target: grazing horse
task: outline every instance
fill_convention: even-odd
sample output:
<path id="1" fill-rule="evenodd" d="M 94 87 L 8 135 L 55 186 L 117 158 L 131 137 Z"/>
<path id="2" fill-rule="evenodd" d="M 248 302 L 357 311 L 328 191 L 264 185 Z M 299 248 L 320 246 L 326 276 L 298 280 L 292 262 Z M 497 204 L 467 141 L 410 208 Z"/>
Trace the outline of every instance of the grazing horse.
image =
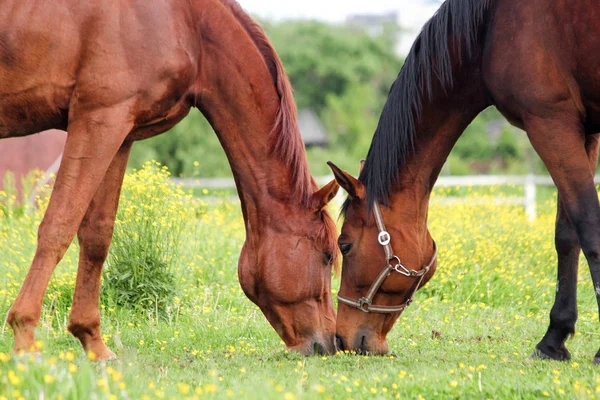
<path id="1" fill-rule="evenodd" d="M 600 3 L 596 0 L 447 0 L 422 30 L 389 93 L 364 166 L 358 179 L 332 165 L 337 181 L 349 194 L 339 246 L 344 255 L 337 324 L 338 344 L 341 348 L 380 353 L 388 351 L 386 336 L 416 290 L 430 279 L 436 268 L 436 246 L 427 228 L 428 205 L 431 190 L 450 151 L 468 124 L 485 108 L 494 104 L 512 124 L 525 130 L 533 146 L 547 167 L 558 189 L 558 207 L 555 242 L 558 259 L 558 277 L 555 303 L 551 310 L 548 330 L 537 346 L 534 355 L 559 360 L 571 358 L 564 341 L 574 332 L 577 317 L 576 292 L 579 253 L 581 249 L 588 261 L 595 290 L 600 302 L 600 209 L 593 179 L 597 163 L 600 123 L 600 26 L 596 23 L 600 17 Z M 600 352 L 595 355 L 595 362 L 600 362 Z"/>
<path id="2" fill-rule="evenodd" d="M 335 352 L 335 312 L 330 292 L 331 267 L 336 258 L 335 224 L 323 208 L 338 189 L 334 182 L 319 190 L 309 173 L 290 85 L 278 56 L 260 27 L 233 0 L 75 1 L 3 0 L 0 12 L 0 138 L 22 136 L 51 128 L 65 129 L 68 133 L 63 158 L 46 214 L 39 228 L 37 249 L 29 271 L 6 320 L 14 331 L 14 351 L 35 350 L 35 328 L 40 318 L 43 297 L 54 269 L 76 234 L 81 248 L 73 303 L 67 327 L 99 360 L 114 357 L 100 335 L 99 292 L 101 271 L 110 243 L 121 185 L 132 143 L 167 131 L 187 115 L 191 107 L 198 107 L 211 123 L 226 152 L 236 182 L 246 228 L 246 239 L 239 261 L 239 279 L 244 292 L 259 307 L 288 347 L 304 354 Z"/>

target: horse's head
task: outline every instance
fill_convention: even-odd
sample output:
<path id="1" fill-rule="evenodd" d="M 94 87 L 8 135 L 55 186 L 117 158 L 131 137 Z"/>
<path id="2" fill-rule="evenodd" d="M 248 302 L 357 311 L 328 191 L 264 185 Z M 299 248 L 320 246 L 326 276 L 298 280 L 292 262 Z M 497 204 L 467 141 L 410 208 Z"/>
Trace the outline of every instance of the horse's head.
<path id="1" fill-rule="evenodd" d="M 331 296 L 331 282 L 332 266 L 337 263 L 336 228 L 335 223 L 324 208 L 337 192 L 339 187 L 336 182 L 332 182 L 313 194 L 309 206 L 286 205 L 276 202 L 270 205 L 269 212 L 258 216 L 258 226 L 247 229 L 248 235 L 241 254 L 238 271 L 241 286 L 248 297 L 257 304 L 288 347 L 305 355 L 335 352 L 335 312 Z"/>
<path id="2" fill-rule="evenodd" d="M 386 354 L 388 349 L 386 337 L 403 310 L 411 301 L 415 291 L 430 279 L 435 269 L 435 247 L 427 229 L 423 228 L 413 199 L 405 198 L 401 195 L 395 197 L 391 207 L 367 206 L 365 186 L 354 177 L 330 163 L 337 182 L 347 191 L 349 196 L 345 207 L 345 218 L 338 244 L 343 256 L 341 283 L 337 321 L 337 342 L 339 350 L 350 350 L 380 354 Z M 378 224 L 376 215 L 380 209 L 379 218 L 382 223 Z M 412 213 L 406 211 L 412 211 L 413 217 L 405 218 Z"/>

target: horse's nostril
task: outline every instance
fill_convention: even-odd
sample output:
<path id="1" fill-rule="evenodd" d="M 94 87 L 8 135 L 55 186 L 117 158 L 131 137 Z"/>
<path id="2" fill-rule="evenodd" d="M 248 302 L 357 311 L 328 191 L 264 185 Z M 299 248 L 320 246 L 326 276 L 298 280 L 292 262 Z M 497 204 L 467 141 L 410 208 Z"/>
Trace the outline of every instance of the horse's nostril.
<path id="1" fill-rule="evenodd" d="M 365 354 L 368 352 L 367 344 L 367 340 L 366 336 L 362 336 L 359 349 L 359 352 Z"/>
<path id="2" fill-rule="evenodd" d="M 335 336 L 335 340 L 336 346 L 338 351 L 344 351 L 346 350 L 345 345 L 343 339 L 340 335 L 336 334 Z"/>
<path id="3" fill-rule="evenodd" d="M 316 340 L 313 344 L 313 355 L 317 355 L 322 354 L 322 350 L 319 342 L 317 341 Z"/>

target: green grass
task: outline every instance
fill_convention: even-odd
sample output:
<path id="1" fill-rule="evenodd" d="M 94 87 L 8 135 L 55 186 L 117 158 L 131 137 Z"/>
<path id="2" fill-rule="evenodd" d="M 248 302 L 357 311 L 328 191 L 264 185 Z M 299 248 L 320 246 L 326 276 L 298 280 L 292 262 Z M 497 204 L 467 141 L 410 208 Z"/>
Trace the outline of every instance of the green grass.
<path id="1" fill-rule="evenodd" d="M 553 249 L 553 203 L 543 202 L 538 209 L 539 218 L 530 225 L 521 207 L 505 206 L 436 205 L 431 208 L 430 229 L 440 248 L 438 271 L 430 284 L 416 295 L 416 302 L 403 314 L 388 337 L 391 352 L 387 357 L 359 356 L 352 354 L 307 358 L 288 352 L 257 307 L 244 297 L 237 281 L 237 259 L 245 235 L 239 206 L 226 203 L 211 205 L 193 221 L 194 228 L 186 231 L 177 260 L 171 267 L 177 282 L 177 294 L 165 316 L 133 309 L 103 306 L 102 313 L 103 333 L 108 344 L 119 356 L 119 360 L 102 365 L 88 361 L 77 341 L 65 331 L 75 275 L 78 249 L 75 243 L 56 270 L 46 297 L 38 337 L 44 344 L 39 358 L 9 356 L 13 335 L 6 326 L 0 337 L 0 397 L 33 399 L 48 398 L 80 399 L 139 398 L 249 398 L 253 399 L 374 398 L 478 399 L 495 398 L 594 398 L 600 395 L 600 368 L 590 363 L 600 344 L 597 309 L 586 264 L 582 261 L 579 288 L 579 318 L 577 334 L 567 344 L 573 355 L 572 362 L 534 361 L 529 356 L 546 330 L 549 310 L 553 302 L 556 258 Z M 41 214 L 28 214 L 9 218 L 0 212 L 0 236 L 3 256 L 0 260 L 0 314 L 5 315 L 15 297 L 35 249 L 36 226 Z M 337 278 L 332 287 L 340 287 Z"/>

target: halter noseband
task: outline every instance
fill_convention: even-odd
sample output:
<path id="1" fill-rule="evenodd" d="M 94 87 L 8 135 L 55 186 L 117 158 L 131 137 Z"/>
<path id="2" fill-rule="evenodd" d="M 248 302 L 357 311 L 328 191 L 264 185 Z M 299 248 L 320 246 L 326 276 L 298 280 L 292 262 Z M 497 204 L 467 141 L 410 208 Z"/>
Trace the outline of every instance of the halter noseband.
<path id="1" fill-rule="evenodd" d="M 429 264 L 419 271 L 407 269 L 401 262 L 399 257 L 395 255 L 390 243 L 391 239 L 390 235 L 386 230 L 380 208 L 378 202 L 374 202 L 373 209 L 376 223 L 379 230 L 378 241 L 383 247 L 386 255 L 387 264 L 376 278 L 365 296 L 357 300 L 346 297 L 338 294 L 338 300 L 342 303 L 361 310 L 366 313 L 382 313 L 384 314 L 401 312 L 412 303 L 413 298 L 423 279 L 435 262 L 437 258 L 437 248 L 434 241 L 434 253 Z M 372 302 L 374 297 L 387 278 L 394 271 L 407 277 L 416 278 L 417 282 L 410 290 L 406 300 L 403 304 L 396 306 L 373 305 Z"/>

